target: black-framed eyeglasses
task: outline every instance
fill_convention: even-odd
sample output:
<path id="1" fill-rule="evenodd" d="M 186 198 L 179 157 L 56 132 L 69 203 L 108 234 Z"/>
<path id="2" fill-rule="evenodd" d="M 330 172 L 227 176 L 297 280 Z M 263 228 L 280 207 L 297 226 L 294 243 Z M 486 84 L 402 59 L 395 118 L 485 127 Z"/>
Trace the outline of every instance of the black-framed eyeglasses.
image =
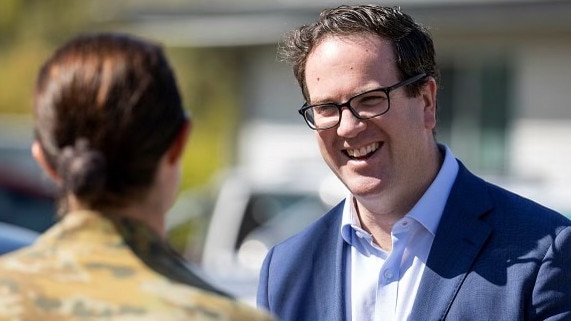
<path id="1" fill-rule="evenodd" d="M 304 104 L 298 111 L 311 129 L 318 130 L 328 129 L 336 126 L 340 123 L 341 117 L 341 111 L 343 107 L 347 107 L 356 118 L 363 120 L 373 118 L 384 114 L 388 112 L 390 108 L 390 92 L 395 90 L 401 87 L 409 85 L 426 77 L 427 73 L 422 73 L 391 86 L 379 88 L 367 91 L 354 96 L 343 103 L 324 103 L 312 105 Z"/>

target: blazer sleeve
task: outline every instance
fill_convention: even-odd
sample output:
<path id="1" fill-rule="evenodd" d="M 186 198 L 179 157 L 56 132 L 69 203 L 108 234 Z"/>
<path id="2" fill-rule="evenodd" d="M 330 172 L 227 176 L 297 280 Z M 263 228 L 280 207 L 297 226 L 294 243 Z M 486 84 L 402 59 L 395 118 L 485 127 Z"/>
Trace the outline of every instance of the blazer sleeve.
<path id="1" fill-rule="evenodd" d="M 270 311 L 268 295 L 269 295 L 268 287 L 269 279 L 269 266 L 273 255 L 274 247 L 268 253 L 264 260 L 261 268 L 259 281 L 257 295 L 257 306 L 266 310 Z"/>
<path id="2" fill-rule="evenodd" d="M 553 243 L 547 252 L 543 260 L 538 273 L 532 297 L 532 306 L 535 310 L 530 313 L 535 314 L 531 319 L 536 320 L 547 320 L 551 321 L 560 320 L 571 320 L 571 226 L 566 226 L 555 238 Z"/>

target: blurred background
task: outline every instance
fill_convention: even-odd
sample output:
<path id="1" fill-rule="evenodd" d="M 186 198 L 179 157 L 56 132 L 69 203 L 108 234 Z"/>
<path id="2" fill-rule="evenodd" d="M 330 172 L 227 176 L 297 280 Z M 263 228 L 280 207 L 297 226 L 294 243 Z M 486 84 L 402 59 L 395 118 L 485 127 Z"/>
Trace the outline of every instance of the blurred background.
<path id="1" fill-rule="evenodd" d="M 336 6 L 343 2 L 324 0 L 305 1 L 295 0 L 192 0 L 132 1 L 90 0 L 0 0 L 0 222 L 10 224 L 29 232 L 41 232 L 52 224 L 55 216 L 54 189 L 31 159 L 29 148 L 32 138 L 31 96 L 37 69 L 55 47 L 79 32 L 110 31 L 127 32 L 162 43 L 176 71 L 186 107 L 194 116 L 195 126 L 184 160 L 184 177 L 179 198 L 169 215 L 169 235 L 177 250 L 201 267 L 214 282 L 249 302 L 253 302 L 259 266 L 268 248 L 311 222 L 344 197 L 346 191 L 322 163 L 312 133 L 297 113 L 302 97 L 289 67 L 276 58 L 277 43 L 284 32 L 314 20 L 322 8 Z M 430 29 L 433 35 L 442 77 L 438 106 L 438 140 L 449 145 L 457 156 L 473 171 L 500 185 L 571 216 L 571 2 L 550 0 L 402 0 L 380 2 L 385 5 L 398 5 Z"/>

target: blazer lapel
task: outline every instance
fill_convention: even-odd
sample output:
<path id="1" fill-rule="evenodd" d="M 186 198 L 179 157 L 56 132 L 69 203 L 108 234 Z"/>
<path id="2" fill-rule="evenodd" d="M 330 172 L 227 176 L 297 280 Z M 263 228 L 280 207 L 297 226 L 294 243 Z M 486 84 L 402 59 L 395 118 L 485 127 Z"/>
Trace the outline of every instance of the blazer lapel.
<path id="1" fill-rule="evenodd" d="M 344 252 L 345 243 L 342 238 L 340 231 L 343 206 L 343 201 L 336 208 L 332 210 L 333 214 L 324 229 L 320 231 L 320 237 L 316 239 L 316 242 L 321 242 L 320 250 L 314 257 L 315 274 L 314 283 L 314 299 L 317 305 L 324 305 L 318 309 L 319 313 L 318 320 L 327 321 L 342 321 L 346 320 L 346 311 L 345 307 L 346 297 L 345 293 L 346 259 Z"/>
<path id="2" fill-rule="evenodd" d="M 425 270 L 419 287 L 410 319 L 415 320 L 444 320 L 454 298 L 484 243 L 491 233 L 491 227 L 480 218 L 492 208 L 492 203 L 487 194 L 485 183 L 471 173 L 460 163 L 458 175 L 450 194 L 445 208 L 428 258 Z"/>

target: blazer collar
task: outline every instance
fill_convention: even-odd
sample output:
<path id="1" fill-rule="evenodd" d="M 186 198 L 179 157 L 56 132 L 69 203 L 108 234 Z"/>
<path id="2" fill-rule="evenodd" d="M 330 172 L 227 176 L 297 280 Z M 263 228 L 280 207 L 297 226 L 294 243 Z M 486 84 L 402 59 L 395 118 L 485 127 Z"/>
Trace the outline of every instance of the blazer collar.
<path id="1" fill-rule="evenodd" d="M 459 162 L 459 172 L 444 210 L 427 262 L 426 267 L 417 294 L 413 310 L 411 314 L 411 320 L 441 320 L 445 319 L 449 307 L 481 248 L 491 233 L 492 228 L 480 218 L 492 209 L 492 202 L 488 195 L 485 182 L 471 173 Z"/>
<path id="2" fill-rule="evenodd" d="M 346 315 L 346 286 L 345 282 L 347 273 L 346 268 L 347 267 L 345 251 L 347 246 L 342 237 L 340 231 L 341 222 L 344 200 L 326 215 L 326 223 L 321 231 L 318 231 L 320 237 L 314 241 L 321 242 L 320 251 L 314 256 L 314 284 L 313 288 L 315 300 L 319 305 L 324 305 L 318 308 L 318 320 L 339 321 L 347 320 Z"/>

